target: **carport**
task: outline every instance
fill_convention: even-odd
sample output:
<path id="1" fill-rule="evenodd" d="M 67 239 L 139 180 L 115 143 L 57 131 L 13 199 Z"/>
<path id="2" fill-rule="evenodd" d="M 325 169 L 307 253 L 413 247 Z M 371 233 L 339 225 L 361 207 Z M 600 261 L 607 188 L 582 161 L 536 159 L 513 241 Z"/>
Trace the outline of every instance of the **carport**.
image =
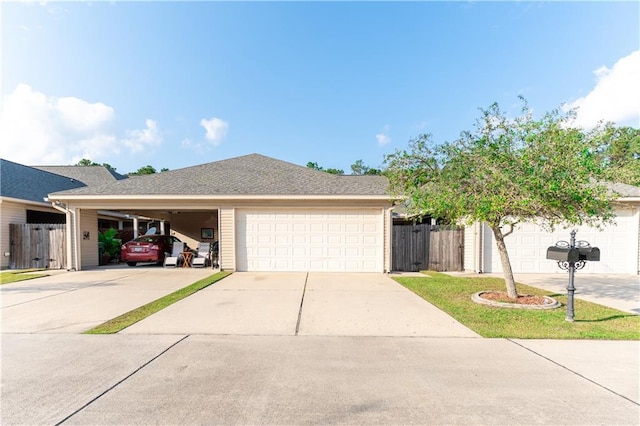
<path id="1" fill-rule="evenodd" d="M 387 192 L 388 181 L 382 176 L 337 176 L 256 154 L 244 156 L 156 174 L 127 179 L 108 185 L 81 188 L 50 194 L 48 199 L 67 216 L 67 231 L 68 268 L 77 270 L 98 265 L 97 212 L 103 210 L 150 217 L 170 223 L 171 233 L 191 245 L 199 241 L 218 241 L 220 266 L 226 270 L 252 271 L 389 272 L 391 263 L 390 239 L 392 202 Z"/>

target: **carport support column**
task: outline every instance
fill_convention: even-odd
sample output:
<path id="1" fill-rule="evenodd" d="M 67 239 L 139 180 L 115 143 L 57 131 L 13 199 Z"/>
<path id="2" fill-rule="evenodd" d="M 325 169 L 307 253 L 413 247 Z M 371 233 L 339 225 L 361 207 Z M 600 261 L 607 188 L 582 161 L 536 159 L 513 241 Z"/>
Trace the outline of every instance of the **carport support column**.
<path id="1" fill-rule="evenodd" d="M 160 222 L 160 233 L 161 235 L 165 235 L 165 222 L 166 221 L 162 220 Z"/>
<path id="2" fill-rule="evenodd" d="M 133 235 L 134 239 L 138 237 L 138 231 L 139 221 L 137 216 L 134 216 L 133 219 Z"/>

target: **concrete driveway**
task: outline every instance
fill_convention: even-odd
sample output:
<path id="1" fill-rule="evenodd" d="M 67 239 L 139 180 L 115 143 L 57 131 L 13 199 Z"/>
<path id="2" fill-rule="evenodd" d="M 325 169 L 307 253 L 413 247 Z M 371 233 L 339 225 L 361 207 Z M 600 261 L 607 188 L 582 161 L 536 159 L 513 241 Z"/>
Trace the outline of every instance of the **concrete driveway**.
<path id="1" fill-rule="evenodd" d="M 640 276 L 628 274 L 585 274 L 578 271 L 575 275 L 574 285 L 576 289 L 575 297 L 635 314 L 640 314 Z M 566 295 L 566 288 L 568 284 L 568 272 L 551 274 L 515 274 L 514 278 L 518 282 Z"/>
<path id="2" fill-rule="evenodd" d="M 132 327 L 124 334 L 93 336 L 76 334 L 90 326 L 193 282 L 212 271 L 151 268 L 127 268 L 78 272 L 1 286 L 2 306 L 0 424 L 490 424 L 640 424 L 639 342 L 481 339 L 413 294 L 382 274 L 235 274 Z M 175 334 L 166 334 L 166 327 L 174 327 Z"/>
<path id="3" fill-rule="evenodd" d="M 197 268 L 188 268 L 136 267 L 119 266 L 75 272 L 54 273 L 50 276 L 0 286 L 1 328 L 3 333 L 80 333 L 115 317 L 188 285 L 213 273 L 211 269 Z"/>
<path id="4" fill-rule="evenodd" d="M 250 335 L 383 336 L 478 337 L 478 335 L 383 274 L 342 273 L 248 273 L 235 273 L 216 284 L 205 289 L 124 330 L 128 334 L 231 334 Z"/>

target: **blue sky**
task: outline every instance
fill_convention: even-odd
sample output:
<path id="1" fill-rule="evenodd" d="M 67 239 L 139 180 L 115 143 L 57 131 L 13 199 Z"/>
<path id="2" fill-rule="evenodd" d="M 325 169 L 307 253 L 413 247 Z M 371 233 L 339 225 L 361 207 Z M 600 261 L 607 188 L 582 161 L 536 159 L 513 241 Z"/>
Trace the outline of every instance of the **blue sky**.
<path id="1" fill-rule="evenodd" d="M 2 111 L 0 117 L 1 157 L 26 164 L 72 164 L 82 157 L 108 163 L 124 174 L 145 165 L 174 169 L 256 152 L 302 165 L 312 160 L 322 166 L 350 170 L 350 165 L 359 158 L 372 167 L 380 166 L 384 157 L 421 133 L 432 133 L 436 141 L 451 140 L 472 127 L 480 109 L 495 101 L 515 112 L 518 95 L 524 95 L 537 113 L 567 104 L 581 107 L 582 125 L 589 127 L 597 117 L 636 127 L 640 125 L 640 7 L 638 2 L 312 2 L 90 2 L 2 3 Z"/>

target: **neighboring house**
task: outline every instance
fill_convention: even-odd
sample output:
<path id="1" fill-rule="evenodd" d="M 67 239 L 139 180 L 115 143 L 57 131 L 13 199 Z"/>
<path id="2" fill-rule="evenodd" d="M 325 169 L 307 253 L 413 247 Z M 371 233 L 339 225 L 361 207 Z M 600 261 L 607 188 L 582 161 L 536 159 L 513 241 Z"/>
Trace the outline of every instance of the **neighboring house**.
<path id="1" fill-rule="evenodd" d="M 571 229 L 577 229 L 576 240 L 583 240 L 600 249 L 601 257 L 599 262 L 588 262 L 582 272 L 587 273 L 615 273 L 638 274 L 640 270 L 640 188 L 623 184 L 615 184 L 610 187 L 620 195 L 615 204 L 615 224 L 606 226 L 601 230 L 585 226 L 559 228 L 554 232 L 547 232 L 538 225 L 530 223 L 517 225 L 514 233 L 506 237 L 505 241 L 514 273 L 544 273 L 563 272 L 554 261 L 546 259 L 546 249 L 561 240 L 569 242 Z M 498 252 L 492 232 L 486 224 L 477 223 L 465 229 L 465 270 L 488 273 L 503 273 Z"/>
<path id="2" fill-rule="evenodd" d="M 227 270 L 250 271 L 344 271 L 377 272 L 389 271 L 391 263 L 391 200 L 387 192 L 388 181 L 382 176 L 340 176 L 314 170 L 257 154 L 244 156 L 115 182 L 111 184 L 80 188 L 49 194 L 49 199 L 69 212 L 72 252 L 67 268 L 81 269 L 98 265 L 96 231 L 96 219 L 98 210 L 116 210 L 127 214 L 148 216 L 170 221 L 173 234 L 190 240 L 219 241 L 221 268 Z"/>
<path id="3" fill-rule="evenodd" d="M 107 184 L 126 178 L 101 166 L 38 166 L 32 167 L 5 160 L 0 158 L 0 267 L 4 269 L 8 268 L 10 259 L 10 247 L 9 224 L 50 223 L 65 223 L 66 218 L 64 213 L 52 207 L 52 203 L 45 200 L 49 193 L 94 185 Z M 103 212 L 105 217 L 110 217 L 108 212 Z"/>

